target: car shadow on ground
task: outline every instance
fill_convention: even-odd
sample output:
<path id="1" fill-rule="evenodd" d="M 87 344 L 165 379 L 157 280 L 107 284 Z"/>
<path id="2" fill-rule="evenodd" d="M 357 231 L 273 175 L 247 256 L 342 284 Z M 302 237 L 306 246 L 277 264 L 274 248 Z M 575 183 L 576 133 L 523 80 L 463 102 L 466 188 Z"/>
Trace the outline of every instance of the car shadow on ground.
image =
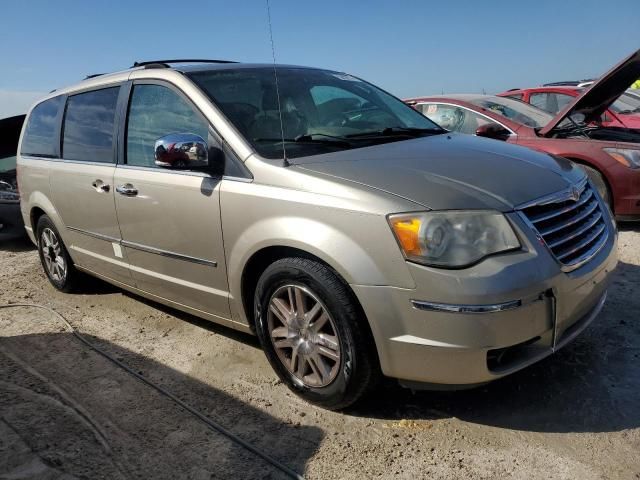
<path id="1" fill-rule="evenodd" d="M 470 390 L 446 392 L 412 392 L 392 384 L 383 387 L 380 392 L 350 411 L 353 415 L 395 420 L 406 419 L 418 420 L 455 417 L 468 422 L 518 430 L 542 432 L 606 432 L 637 428 L 640 424 L 640 325 L 637 321 L 640 316 L 640 299 L 637 288 L 640 283 L 640 267 L 620 262 L 605 307 L 594 323 L 573 342 L 552 356 L 524 370 L 484 386 Z"/>
<path id="2" fill-rule="evenodd" d="M 163 312 L 180 320 L 191 324 L 199 328 L 221 335 L 249 346 L 261 350 L 260 343 L 257 336 L 234 329 L 196 316 L 186 312 L 181 311 L 126 291 L 121 291 L 124 295 L 138 302 L 141 302 L 155 309 Z"/>
<path id="3" fill-rule="evenodd" d="M 0 441 L 0 476 L 20 473 L 20 478 L 62 478 L 63 473 L 81 478 L 287 478 L 284 474 L 259 457 L 213 430 L 170 400 L 81 343 L 71 333 L 35 333 L 0 337 Z M 303 474 L 308 460 L 314 455 L 324 435 L 320 428 L 285 423 L 231 395 L 146 357 L 99 338 L 87 336 L 91 341 L 150 380 L 159 384 L 202 413 L 295 471 Z"/>
<path id="4" fill-rule="evenodd" d="M 637 222 L 618 222 L 617 227 L 618 231 L 623 232 L 640 232 L 640 221 L 635 221 Z"/>

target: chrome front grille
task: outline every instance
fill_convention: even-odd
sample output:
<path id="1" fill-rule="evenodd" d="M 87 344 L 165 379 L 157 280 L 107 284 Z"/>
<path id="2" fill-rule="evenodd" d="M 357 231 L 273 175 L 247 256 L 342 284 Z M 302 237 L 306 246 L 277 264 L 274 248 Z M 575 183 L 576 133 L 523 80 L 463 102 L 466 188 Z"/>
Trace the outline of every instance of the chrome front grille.
<path id="1" fill-rule="evenodd" d="M 572 270 L 583 264 L 596 254 L 606 242 L 608 235 L 608 230 L 605 215 L 597 196 L 589 183 L 585 180 L 563 192 L 532 204 L 522 207 L 520 211 L 534 230 L 566 270 Z"/>

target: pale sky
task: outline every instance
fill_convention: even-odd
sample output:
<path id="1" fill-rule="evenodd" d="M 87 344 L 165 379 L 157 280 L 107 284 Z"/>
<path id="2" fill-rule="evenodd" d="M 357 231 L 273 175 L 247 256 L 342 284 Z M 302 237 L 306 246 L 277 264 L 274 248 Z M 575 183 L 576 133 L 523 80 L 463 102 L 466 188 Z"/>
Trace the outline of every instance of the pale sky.
<path id="1" fill-rule="evenodd" d="M 26 113 L 33 103 L 40 98 L 47 94 L 46 92 L 28 91 L 20 91 L 0 89 L 0 119 Z"/>

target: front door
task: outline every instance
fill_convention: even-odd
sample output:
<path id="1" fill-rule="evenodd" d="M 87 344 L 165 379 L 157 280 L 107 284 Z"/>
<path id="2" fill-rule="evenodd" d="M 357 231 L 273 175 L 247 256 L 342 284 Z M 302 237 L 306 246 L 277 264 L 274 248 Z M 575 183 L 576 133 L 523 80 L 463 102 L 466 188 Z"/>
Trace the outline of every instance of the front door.
<path id="1" fill-rule="evenodd" d="M 123 164 L 119 164 L 115 171 L 116 206 L 122 237 L 122 242 L 137 288 L 149 293 L 198 310 L 229 319 L 228 290 L 221 225 L 219 195 L 221 177 L 206 172 L 156 167 L 154 156 L 156 140 L 171 134 L 194 134 L 213 142 L 208 123 L 182 94 L 169 85 L 149 83 L 135 83 L 132 88 L 129 102 Z"/>

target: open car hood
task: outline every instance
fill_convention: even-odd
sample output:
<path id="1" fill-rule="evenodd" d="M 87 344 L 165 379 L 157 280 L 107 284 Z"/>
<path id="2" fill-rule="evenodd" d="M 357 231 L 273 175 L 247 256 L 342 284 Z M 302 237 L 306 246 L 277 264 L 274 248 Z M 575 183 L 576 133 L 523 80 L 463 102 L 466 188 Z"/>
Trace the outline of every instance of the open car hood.
<path id="1" fill-rule="evenodd" d="M 573 115 L 579 113 L 585 115 L 585 123 L 590 123 L 598 119 L 623 92 L 640 77 L 640 50 L 637 50 L 598 79 L 581 95 L 561 111 L 538 133 L 545 137 L 564 120 Z"/>

